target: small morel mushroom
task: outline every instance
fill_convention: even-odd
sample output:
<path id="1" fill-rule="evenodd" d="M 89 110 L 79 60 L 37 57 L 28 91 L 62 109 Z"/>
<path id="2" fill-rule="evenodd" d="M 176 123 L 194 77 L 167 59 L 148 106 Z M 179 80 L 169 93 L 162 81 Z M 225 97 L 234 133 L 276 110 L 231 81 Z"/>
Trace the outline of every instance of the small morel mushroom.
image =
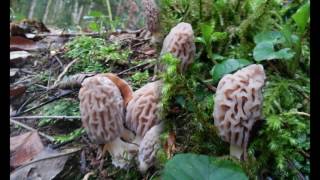
<path id="1" fill-rule="evenodd" d="M 137 152 L 138 148 L 136 145 L 125 142 L 119 138 L 125 133 L 126 133 L 124 125 L 124 101 L 121 92 L 115 83 L 113 83 L 110 79 L 103 75 L 96 75 L 96 76 L 85 79 L 79 93 L 81 118 L 83 126 L 92 142 L 100 145 L 104 145 L 102 153 L 103 157 L 106 150 L 112 155 L 112 162 L 115 166 L 123 168 L 128 165 L 128 161 L 133 157 L 133 153 Z"/>
<path id="2" fill-rule="evenodd" d="M 216 93 L 213 118 L 214 116 L 214 123 L 217 128 L 222 139 L 230 143 L 230 155 L 234 156 L 241 160 L 242 154 L 245 161 L 247 158 L 247 148 L 250 132 L 254 124 L 261 119 L 262 101 L 263 101 L 262 90 L 265 83 L 266 76 L 262 65 L 257 65 L 250 65 L 238 71 L 232 75 L 229 74 L 224 76 L 219 82 Z"/>
<path id="3" fill-rule="evenodd" d="M 160 22 L 159 18 L 160 12 L 155 0 L 142 0 L 142 4 L 144 12 L 145 19 L 147 26 L 148 31 L 150 31 L 152 36 L 151 41 L 153 43 L 159 42 L 161 40 L 160 35 Z"/>
<path id="4" fill-rule="evenodd" d="M 185 72 L 190 64 L 192 63 L 195 55 L 196 50 L 194 42 L 194 35 L 193 30 L 191 25 L 187 23 L 182 22 L 177 25 L 171 29 L 171 30 L 164 40 L 162 49 L 160 55 L 160 56 L 166 53 L 171 53 L 177 58 L 181 60 L 181 65 L 179 69 L 180 72 Z M 164 71 L 163 67 L 159 67 L 160 71 Z"/>
<path id="5" fill-rule="evenodd" d="M 146 133 L 140 144 L 139 148 L 139 152 L 138 157 L 139 166 L 138 168 L 140 172 L 145 173 L 150 166 L 154 165 L 155 161 L 156 154 L 160 147 L 160 135 L 162 131 L 163 127 L 163 123 L 161 123 L 159 124 L 154 126 L 149 130 Z"/>
<path id="6" fill-rule="evenodd" d="M 158 104 L 160 100 L 160 96 L 162 83 L 162 81 L 160 80 L 145 85 L 133 93 L 133 97 L 127 106 L 126 119 L 125 123 L 128 128 L 136 133 L 136 143 L 139 144 L 141 140 L 148 130 L 152 127 L 160 122 L 160 118 L 158 112 Z"/>
<path id="7" fill-rule="evenodd" d="M 139 168 L 142 173 L 146 171 L 149 167 L 153 165 L 155 158 L 155 154 L 156 148 L 158 142 L 157 139 L 161 132 L 160 120 L 159 111 L 158 113 L 159 108 L 158 104 L 160 100 L 162 81 L 161 80 L 150 83 L 146 84 L 146 85 L 134 92 L 132 100 L 128 103 L 127 107 L 126 118 L 126 125 L 130 130 L 134 131 L 136 135 L 135 139 L 132 143 L 139 144 L 139 155 L 138 159 L 139 163 Z"/>

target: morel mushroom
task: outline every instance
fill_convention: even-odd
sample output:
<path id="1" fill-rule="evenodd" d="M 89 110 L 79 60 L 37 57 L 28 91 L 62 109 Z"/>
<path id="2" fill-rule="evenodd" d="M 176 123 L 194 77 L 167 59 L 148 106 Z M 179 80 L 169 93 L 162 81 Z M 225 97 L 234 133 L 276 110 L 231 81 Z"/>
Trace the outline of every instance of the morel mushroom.
<path id="1" fill-rule="evenodd" d="M 148 131 L 146 133 L 140 144 L 139 148 L 139 152 L 138 157 L 139 166 L 138 168 L 140 172 L 145 173 L 150 166 L 154 165 L 156 154 L 160 147 L 160 135 L 162 131 L 163 127 L 163 123 L 161 123 L 159 124 L 154 126 Z"/>
<path id="2" fill-rule="evenodd" d="M 92 142 L 100 145 L 104 145 L 102 155 L 107 151 L 112 155 L 112 163 L 116 166 L 122 168 L 128 166 L 128 161 L 133 157 L 133 153 L 139 149 L 136 145 L 127 143 L 121 140 L 120 137 L 126 132 L 123 124 L 124 120 L 124 100 L 119 89 L 116 84 L 111 81 L 110 79 L 103 75 L 96 75 L 96 76 L 85 79 L 79 92 L 80 108 L 83 126 Z"/>
<path id="3" fill-rule="evenodd" d="M 152 36 L 151 41 L 152 43 L 159 42 L 161 38 L 160 37 L 160 25 L 159 16 L 160 12 L 155 0 L 142 0 L 142 4 L 144 12 L 145 19 L 147 26 L 148 31 L 150 31 Z"/>
<path id="4" fill-rule="evenodd" d="M 222 139 L 230 143 L 230 155 L 234 156 L 241 160 L 242 154 L 245 161 L 247 158 L 247 151 L 246 153 L 250 132 L 254 124 L 261 119 L 262 101 L 263 101 L 262 90 L 265 83 L 266 76 L 262 65 L 250 65 L 238 71 L 232 75 L 229 74 L 224 76 L 219 82 L 216 93 L 214 111 L 214 123 L 217 128 Z"/>
<path id="5" fill-rule="evenodd" d="M 158 104 L 160 100 L 160 97 L 162 82 L 161 80 L 150 83 L 146 84 L 146 85 L 134 92 L 133 97 L 127 106 L 126 119 L 125 123 L 128 128 L 136 133 L 136 138 L 135 143 L 140 144 L 141 140 L 149 129 L 160 122 L 160 118 L 158 112 Z"/>
<path id="6" fill-rule="evenodd" d="M 181 63 L 181 65 L 179 69 L 180 72 L 185 72 L 190 64 L 192 63 L 195 55 L 196 50 L 194 42 L 194 35 L 193 30 L 191 25 L 187 23 L 182 22 L 177 25 L 171 29 L 171 30 L 164 40 L 162 49 L 160 55 L 160 56 L 168 52 L 173 54 L 176 58 L 180 59 Z M 163 71 L 163 67 L 161 67 L 160 70 Z"/>

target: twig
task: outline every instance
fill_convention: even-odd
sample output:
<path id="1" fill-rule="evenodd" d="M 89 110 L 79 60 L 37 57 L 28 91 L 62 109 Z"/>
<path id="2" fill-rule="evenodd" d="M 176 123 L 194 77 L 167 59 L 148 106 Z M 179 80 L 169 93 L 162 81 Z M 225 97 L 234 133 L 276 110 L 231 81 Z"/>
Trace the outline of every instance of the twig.
<path id="1" fill-rule="evenodd" d="M 66 74 L 68 70 L 78 59 L 77 57 L 76 59 L 75 59 L 68 64 L 64 69 L 62 73 L 59 75 L 57 79 L 54 83 L 55 86 L 60 80 L 61 82 L 61 78 Z"/>
<path id="2" fill-rule="evenodd" d="M 52 102 L 59 99 L 72 93 L 76 91 L 74 89 L 73 91 L 69 91 L 59 96 L 49 100 L 37 106 L 26 110 L 27 111 L 20 112 L 10 117 L 16 117 L 22 114 L 24 114 L 28 112 L 32 111 L 43 106 Z"/>
<path id="3" fill-rule="evenodd" d="M 52 159 L 64 156 L 75 153 L 81 150 L 83 148 L 76 148 L 71 151 L 64 152 L 60 153 L 47 157 L 46 157 L 39 159 L 31 160 L 33 161 L 26 163 L 28 164 L 24 164 L 18 168 L 16 170 L 20 169 L 34 163 L 36 163 L 40 161 L 51 159 Z"/>
<path id="4" fill-rule="evenodd" d="M 33 128 L 22 123 L 17 121 L 10 118 L 10 123 L 12 123 L 20 126 L 28 130 L 32 131 L 36 131 L 40 134 L 39 135 L 47 139 L 52 142 L 54 141 L 54 138 L 51 136 L 45 134 Z"/>
<path id="5" fill-rule="evenodd" d="M 152 61 L 145 62 L 143 63 L 132 67 L 119 73 L 117 73 L 117 75 L 121 75 L 127 72 L 133 70 L 131 69 L 135 69 L 141 67 L 150 63 L 152 63 L 156 61 L 157 60 L 150 60 Z"/>
<path id="6" fill-rule="evenodd" d="M 87 167 L 86 163 L 85 150 L 82 150 L 80 158 L 80 165 L 81 163 L 80 170 L 82 174 L 83 172 L 83 175 L 86 171 Z"/>
<path id="7" fill-rule="evenodd" d="M 98 36 L 102 34 L 100 33 L 44 33 L 40 34 L 37 34 L 36 37 L 40 37 L 53 36 L 63 36 L 67 37 L 72 36 L 84 36 L 82 35 L 87 36 Z"/>
<path id="8" fill-rule="evenodd" d="M 198 82 L 199 82 L 207 87 L 210 91 L 215 92 L 216 92 L 216 87 L 212 86 L 213 85 L 208 84 L 200 79 L 198 78 L 197 77 Z"/>
<path id="9" fill-rule="evenodd" d="M 41 119 L 45 118 L 56 119 L 64 120 L 67 119 L 81 119 L 81 116 L 23 116 L 19 117 L 10 117 L 13 119 Z"/>
<path id="10" fill-rule="evenodd" d="M 58 61 L 57 62 L 61 65 L 59 66 L 64 67 L 63 64 L 59 58 L 55 55 L 52 57 L 56 58 L 54 59 Z"/>

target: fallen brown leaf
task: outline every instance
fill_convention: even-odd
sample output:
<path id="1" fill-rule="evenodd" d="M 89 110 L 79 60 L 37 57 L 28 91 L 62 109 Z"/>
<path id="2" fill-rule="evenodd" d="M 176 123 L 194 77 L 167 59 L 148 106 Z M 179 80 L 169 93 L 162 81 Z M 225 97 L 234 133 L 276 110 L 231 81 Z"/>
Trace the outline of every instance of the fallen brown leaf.
<path id="1" fill-rule="evenodd" d="M 31 40 L 27 39 L 23 37 L 17 36 L 14 36 L 10 37 L 10 51 L 17 51 L 21 50 L 32 51 L 39 50 L 37 49 L 41 48 L 37 43 Z"/>
<path id="2" fill-rule="evenodd" d="M 26 90 L 27 89 L 26 86 L 20 84 L 12 87 L 10 87 L 10 97 L 15 97 L 23 94 Z"/>
<path id="3" fill-rule="evenodd" d="M 10 138 L 10 166 L 14 167 L 14 168 L 30 161 L 38 154 L 42 151 L 44 147 L 38 134 L 35 130 L 34 132 L 30 132 Z"/>
<path id="4" fill-rule="evenodd" d="M 49 148 L 44 148 L 33 160 L 23 165 L 10 174 L 10 179 L 13 180 L 24 180 L 35 179 L 48 180 L 53 179 L 62 171 L 63 171 L 65 165 L 70 156 L 77 152 L 81 150 L 80 148 L 63 150 L 65 151 L 61 152 L 58 152 Z"/>

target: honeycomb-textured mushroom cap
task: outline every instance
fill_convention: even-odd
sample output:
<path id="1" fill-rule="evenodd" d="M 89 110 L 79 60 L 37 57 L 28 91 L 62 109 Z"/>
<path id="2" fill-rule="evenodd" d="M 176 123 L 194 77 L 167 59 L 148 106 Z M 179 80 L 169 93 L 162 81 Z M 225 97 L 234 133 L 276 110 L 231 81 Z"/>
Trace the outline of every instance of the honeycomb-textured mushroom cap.
<path id="1" fill-rule="evenodd" d="M 224 76 L 219 82 L 216 93 L 214 111 L 214 125 L 219 129 L 219 134 L 223 140 L 228 142 L 233 145 L 246 149 L 247 147 L 250 132 L 255 122 L 261 119 L 262 101 L 263 101 L 262 90 L 265 83 L 266 76 L 262 65 L 254 65 L 256 64 L 245 67 L 232 75 L 229 74 Z"/>
<path id="2" fill-rule="evenodd" d="M 139 148 L 139 152 L 138 157 L 139 166 L 138 168 L 140 172 L 144 173 L 150 167 L 155 163 L 156 155 L 157 152 L 160 147 L 160 135 L 162 131 L 163 127 L 163 123 L 161 123 L 159 124 L 152 127 L 152 128 L 147 131 L 140 144 Z"/>
<path id="3" fill-rule="evenodd" d="M 119 137 L 123 130 L 124 108 L 124 102 L 119 89 L 111 80 L 106 77 L 100 75 L 96 75 L 96 76 L 85 79 L 83 83 L 79 93 L 81 118 L 83 126 L 88 134 L 89 138 L 96 144 L 105 144 Z"/>
<path id="4" fill-rule="evenodd" d="M 142 4 L 144 12 L 145 19 L 147 26 L 148 30 L 152 33 L 158 32 L 160 28 L 159 17 L 159 13 L 160 15 L 159 9 L 155 1 L 153 0 L 142 0 Z"/>
<path id="5" fill-rule="evenodd" d="M 126 119 L 126 126 L 131 130 L 135 132 L 137 136 L 143 137 L 148 130 L 153 126 L 160 122 L 160 118 L 158 112 L 158 104 L 160 100 L 160 97 L 162 82 L 161 80 L 149 83 L 144 86 L 133 93 L 133 97 L 127 106 Z"/>
<path id="6" fill-rule="evenodd" d="M 171 30 L 164 40 L 162 49 L 160 55 L 162 55 L 166 53 L 171 53 L 176 57 L 181 60 L 180 72 L 185 72 L 188 67 L 193 61 L 195 54 L 196 50 L 194 42 L 194 35 L 193 30 L 191 25 L 187 23 L 182 22 L 177 25 L 171 29 Z"/>

